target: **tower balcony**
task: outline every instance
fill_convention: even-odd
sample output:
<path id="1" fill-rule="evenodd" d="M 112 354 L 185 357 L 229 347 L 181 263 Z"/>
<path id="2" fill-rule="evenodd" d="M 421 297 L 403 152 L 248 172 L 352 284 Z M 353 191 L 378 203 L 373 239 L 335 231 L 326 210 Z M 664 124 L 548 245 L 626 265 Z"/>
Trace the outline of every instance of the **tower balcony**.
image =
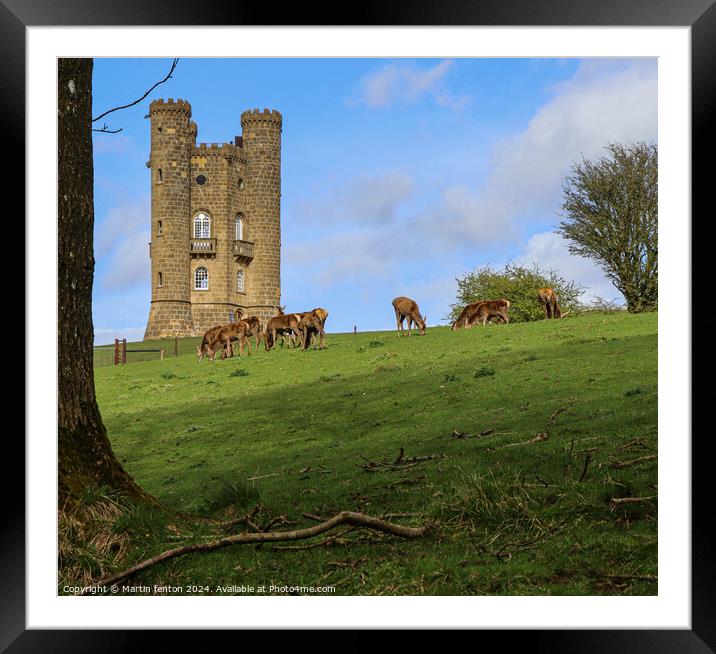
<path id="1" fill-rule="evenodd" d="M 234 240 L 232 250 L 234 256 L 241 260 L 250 261 L 254 258 L 254 243 L 252 242 L 241 240 Z"/>
<path id="2" fill-rule="evenodd" d="M 190 241 L 190 253 L 193 255 L 216 255 L 216 238 L 192 238 Z"/>

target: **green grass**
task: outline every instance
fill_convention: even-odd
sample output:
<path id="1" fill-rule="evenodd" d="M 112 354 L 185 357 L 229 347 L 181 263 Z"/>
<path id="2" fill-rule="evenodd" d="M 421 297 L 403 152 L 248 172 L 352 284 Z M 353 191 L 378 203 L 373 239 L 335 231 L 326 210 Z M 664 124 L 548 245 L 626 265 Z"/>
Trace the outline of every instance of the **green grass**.
<path id="1" fill-rule="evenodd" d="M 334 585 L 338 594 L 514 595 L 657 594 L 657 503 L 653 501 L 610 507 L 610 498 L 657 496 L 657 461 L 646 461 L 618 469 L 610 465 L 657 453 L 657 314 L 602 314 L 452 332 L 449 328 L 431 328 L 424 337 L 399 338 L 396 332 L 328 335 L 326 351 L 281 349 L 211 363 L 188 356 L 96 369 L 97 398 L 114 450 L 125 467 L 143 487 L 177 512 L 231 519 L 261 505 L 254 519 L 262 526 L 281 514 L 294 524 L 273 529 L 293 529 L 314 524 L 303 512 L 327 517 L 347 508 L 379 516 L 388 513 L 411 514 L 391 519 L 411 526 L 433 521 L 438 527 L 423 538 L 409 541 L 357 530 L 345 536 L 349 543 L 311 549 L 275 551 L 271 546 L 239 546 L 169 560 L 132 579 L 133 584 L 207 585 L 214 594 L 217 585 Z M 215 526 L 150 513 L 130 516 L 116 529 L 131 528 L 132 548 L 114 570 L 175 545 L 218 537 Z M 365 459 L 394 462 L 402 446 L 406 456 L 443 455 L 401 471 L 365 472 Z M 545 430 L 549 438 L 526 443 Z M 567 406 L 547 428 L 550 415 Z"/>

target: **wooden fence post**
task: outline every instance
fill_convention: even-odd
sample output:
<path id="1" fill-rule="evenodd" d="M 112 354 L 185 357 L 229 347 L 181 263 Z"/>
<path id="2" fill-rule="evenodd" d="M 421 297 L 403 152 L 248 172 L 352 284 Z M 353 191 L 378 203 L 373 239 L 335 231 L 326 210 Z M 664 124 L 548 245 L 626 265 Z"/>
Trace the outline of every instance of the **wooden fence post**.
<path id="1" fill-rule="evenodd" d="M 174 356 L 177 357 L 178 355 L 178 339 L 179 338 L 175 337 L 174 342 Z"/>
<path id="2" fill-rule="evenodd" d="M 115 366 L 119 364 L 119 341 L 116 337 L 115 339 L 114 354 L 114 364 Z"/>
<path id="3" fill-rule="evenodd" d="M 163 360 L 164 358 L 164 348 L 160 349 L 160 360 Z"/>
<path id="4" fill-rule="evenodd" d="M 127 360 L 126 359 L 126 338 L 122 340 L 122 365 L 126 365 Z"/>

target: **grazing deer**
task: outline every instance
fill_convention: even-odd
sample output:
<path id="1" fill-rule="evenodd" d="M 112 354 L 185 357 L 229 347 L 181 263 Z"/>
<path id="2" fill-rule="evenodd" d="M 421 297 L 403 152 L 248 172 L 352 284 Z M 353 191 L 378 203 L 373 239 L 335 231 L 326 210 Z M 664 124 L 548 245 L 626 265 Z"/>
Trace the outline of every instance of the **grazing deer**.
<path id="1" fill-rule="evenodd" d="M 469 318 L 465 327 L 467 329 L 471 328 L 474 324 L 481 322 L 483 327 L 486 325 L 487 321 L 496 318 L 509 323 L 508 313 L 510 302 L 504 298 L 499 300 L 480 302 Z"/>
<path id="2" fill-rule="evenodd" d="M 556 318 L 560 318 L 565 316 L 570 313 L 571 309 L 564 313 L 563 314 L 558 304 L 558 299 L 554 289 L 547 287 L 538 289 L 538 300 L 545 312 L 545 319 Z"/>
<path id="3" fill-rule="evenodd" d="M 403 320 L 407 320 L 407 323 L 409 336 L 411 336 L 411 324 L 414 323 L 418 327 L 420 335 L 425 335 L 426 331 L 426 317 L 422 316 L 417 303 L 413 299 L 401 296 L 395 298 L 392 302 L 395 311 L 397 326 L 400 335 L 403 336 Z"/>
<path id="4" fill-rule="evenodd" d="M 206 356 L 212 360 L 214 359 L 214 351 L 215 347 L 218 342 L 218 336 L 220 332 L 224 327 L 222 324 L 211 328 L 204 333 L 201 344 L 197 348 L 197 357 L 199 362 Z"/>
<path id="5" fill-rule="evenodd" d="M 274 344 L 278 335 L 284 336 L 289 334 L 296 337 L 300 336 L 298 325 L 302 316 L 299 314 L 285 314 L 282 313 L 269 319 L 266 326 L 264 334 L 266 351 L 270 350 Z"/>
<path id="6" fill-rule="evenodd" d="M 467 328 L 470 320 L 479 306 L 483 301 L 467 304 L 463 309 L 459 316 L 455 321 L 452 326 L 452 330 L 455 331 L 461 328 Z"/>
<path id="7" fill-rule="evenodd" d="M 229 358 L 233 356 L 233 352 L 232 341 L 239 340 L 239 356 L 241 357 L 243 352 L 245 346 L 247 351 L 250 356 L 250 345 L 247 341 L 251 331 L 250 325 L 244 321 L 238 321 L 225 326 L 221 330 L 217 335 L 217 340 L 223 347 L 223 358 Z"/>
<path id="8" fill-rule="evenodd" d="M 324 325 L 328 312 L 322 309 L 315 309 L 311 311 L 303 313 L 298 325 L 299 333 L 303 349 L 309 349 L 313 334 L 320 334 L 320 342 L 319 349 L 325 349 L 325 336 Z"/>

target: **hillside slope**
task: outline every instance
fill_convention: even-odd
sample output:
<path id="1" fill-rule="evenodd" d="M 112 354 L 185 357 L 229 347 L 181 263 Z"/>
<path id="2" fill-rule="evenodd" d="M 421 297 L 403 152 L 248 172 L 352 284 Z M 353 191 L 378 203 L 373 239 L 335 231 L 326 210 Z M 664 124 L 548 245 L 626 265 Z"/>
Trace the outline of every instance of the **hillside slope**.
<path id="1" fill-rule="evenodd" d="M 246 547 L 184 557 L 146 571 L 135 583 L 207 584 L 212 593 L 231 583 L 336 584 L 336 594 L 656 594 L 657 557 L 657 314 L 603 314 L 451 332 L 448 328 L 431 328 L 425 337 L 399 338 L 396 332 L 329 335 L 327 351 L 275 350 L 213 363 L 188 356 L 96 370 L 98 402 L 114 448 L 122 463 L 142 486 L 176 511 L 231 518 L 260 505 L 256 520 L 264 525 L 277 515 L 296 525 L 314 524 L 303 513 L 327 516 L 345 508 L 377 515 L 402 513 L 394 521 L 414 525 L 430 520 L 439 528 L 422 540 L 407 542 L 353 531 L 354 543 L 291 551 Z M 117 568 L 170 546 L 202 537 L 202 528 L 147 515 L 132 518 L 138 525 L 151 524 L 151 538 L 115 564 Z M 400 470 L 371 470 L 368 461 L 394 461 L 403 447 L 404 457 L 435 456 Z M 612 498 L 649 497 L 648 501 L 618 504 Z M 139 535 L 143 528 L 128 520 L 121 527 Z"/>

